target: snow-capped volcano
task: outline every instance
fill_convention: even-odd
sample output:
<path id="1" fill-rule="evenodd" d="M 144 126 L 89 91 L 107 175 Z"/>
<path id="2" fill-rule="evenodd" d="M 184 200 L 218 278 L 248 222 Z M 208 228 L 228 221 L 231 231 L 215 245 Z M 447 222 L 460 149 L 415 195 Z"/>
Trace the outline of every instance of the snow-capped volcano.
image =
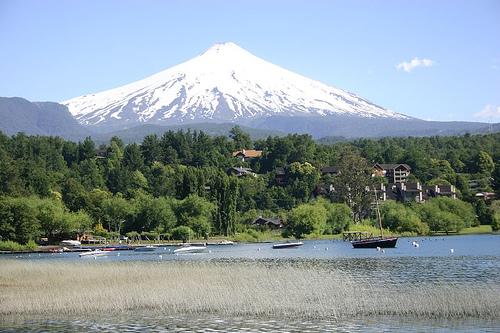
<path id="1" fill-rule="evenodd" d="M 315 116 L 342 115 L 372 118 L 410 119 L 410 117 L 384 109 L 356 95 L 304 77 L 260 59 L 233 43 L 215 44 L 204 53 L 188 61 L 136 82 L 115 89 L 74 98 L 63 102 L 75 118 L 83 125 L 113 126 L 128 127 L 142 123 L 163 124 L 167 125 L 188 122 L 219 121 L 243 121 L 269 116 Z"/>

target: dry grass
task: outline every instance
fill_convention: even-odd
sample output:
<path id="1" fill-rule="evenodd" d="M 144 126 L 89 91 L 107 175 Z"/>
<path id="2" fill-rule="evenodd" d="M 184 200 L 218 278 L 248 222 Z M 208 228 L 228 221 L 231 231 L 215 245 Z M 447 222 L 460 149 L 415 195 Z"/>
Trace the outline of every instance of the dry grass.
<path id="1" fill-rule="evenodd" d="M 443 285 L 437 284 L 400 286 L 370 281 L 360 282 L 344 274 L 318 267 L 276 266 L 269 267 L 259 263 L 224 263 L 194 262 L 190 263 L 164 262 L 158 263 L 130 262 L 108 263 L 91 262 L 55 263 L 0 260 L 0 317 L 12 315 L 64 315 L 121 312 L 145 309 L 149 311 L 167 314 L 195 314 L 210 313 L 229 316 L 258 316 L 298 318 L 343 318 L 352 316 L 389 315 L 429 318 L 458 318 L 473 317 L 496 318 L 500 312 L 500 285 Z"/>

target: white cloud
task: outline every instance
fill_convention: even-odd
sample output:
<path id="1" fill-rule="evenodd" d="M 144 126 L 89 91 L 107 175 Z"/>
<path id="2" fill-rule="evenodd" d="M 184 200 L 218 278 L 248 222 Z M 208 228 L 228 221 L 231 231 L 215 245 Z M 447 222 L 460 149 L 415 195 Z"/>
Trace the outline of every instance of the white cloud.
<path id="1" fill-rule="evenodd" d="M 418 67 L 430 67 L 434 65 L 434 61 L 429 59 L 425 59 L 425 58 L 421 59 L 417 57 L 415 57 L 409 62 L 404 61 L 404 62 L 399 63 L 396 67 L 398 70 L 402 70 L 409 73 L 410 72 L 414 69 Z"/>
<path id="2" fill-rule="evenodd" d="M 483 118 L 492 119 L 496 118 L 500 119 L 500 106 L 496 106 L 489 104 L 488 104 L 479 112 L 475 114 L 474 115 L 475 118 Z"/>

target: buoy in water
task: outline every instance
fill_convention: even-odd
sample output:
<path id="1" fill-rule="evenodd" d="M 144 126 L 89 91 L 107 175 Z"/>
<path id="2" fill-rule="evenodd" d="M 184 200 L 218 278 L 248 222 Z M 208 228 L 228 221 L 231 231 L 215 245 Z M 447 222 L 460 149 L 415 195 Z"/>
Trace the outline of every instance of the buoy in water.
<path id="1" fill-rule="evenodd" d="M 454 253 L 454 249 L 452 249 L 454 248 L 450 249 L 450 253 L 454 254 L 452 253 Z"/>
<path id="2" fill-rule="evenodd" d="M 376 247 L 377 251 L 381 251 L 381 248 L 380 247 Z"/>

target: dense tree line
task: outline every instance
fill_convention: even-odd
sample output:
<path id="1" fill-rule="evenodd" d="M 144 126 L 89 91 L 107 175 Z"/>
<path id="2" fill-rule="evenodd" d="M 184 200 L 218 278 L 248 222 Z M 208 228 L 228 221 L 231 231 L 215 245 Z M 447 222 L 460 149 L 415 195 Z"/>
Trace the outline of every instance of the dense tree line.
<path id="1" fill-rule="evenodd" d="M 308 234 L 336 233 L 348 228 L 349 221 L 359 222 L 370 216 L 369 205 L 371 200 L 364 189 L 375 181 L 369 174 L 373 163 L 408 163 L 412 168 L 412 180 L 428 184 L 454 184 L 466 206 L 456 207 L 441 198 L 420 206 L 391 203 L 382 208 L 385 222 L 392 230 L 426 233 L 430 230 L 455 230 L 475 224 L 477 215 L 480 222 L 496 225 L 495 204 L 490 205 L 475 199 L 471 181 L 481 190 L 499 193 L 500 175 L 500 134 L 452 137 L 364 139 L 330 144 L 317 143 L 308 135 L 291 135 L 254 141 L 236 126 L 229 137 L 212 137 L 197 131 L 168 131 L 161 136 L 149 135 L 139 144 L 125 144 L 116 136 L 107 144 L 98 146 L 89 138 L 77 143 L 54 137 L 28 136 L 21 133 L 11 137 L 0 134 L 0 236 L 2 240 L 14 240 L 22 243 L 44 237 L 55 240 L 86 231 L 111 235 L 130 233 L 191 237 L 203 237 L 207 235 L 229 235 L 246 230 L 253 219 L 260 215 L 281 216 L 289 225 L 287 232 L 298 237 Z M 232 152 L 243 149 L 258 149 L 263 151 L 263 157 L 244 162 L 232 156 Z M 238 177 L 227 175 L 229 167 L 251 167 L 258 177 Z M 323 195 L 325 199 L 317 200 L 316 190 L 319 184 L 334 184 L 337 195 Z M 320 168 L 333 165 L 348 171 L 333 179 L 328 175 L 321 175 Z M 287 184 L 278 184 L 275 177 L 278 166 L 286 169 Z M 442 225 L 440 221 L 457 220 L 452 214 L 460 216 L 462 222 L 457 225 Z M 456 209 L 466 212 L 458 215 Z"/>

